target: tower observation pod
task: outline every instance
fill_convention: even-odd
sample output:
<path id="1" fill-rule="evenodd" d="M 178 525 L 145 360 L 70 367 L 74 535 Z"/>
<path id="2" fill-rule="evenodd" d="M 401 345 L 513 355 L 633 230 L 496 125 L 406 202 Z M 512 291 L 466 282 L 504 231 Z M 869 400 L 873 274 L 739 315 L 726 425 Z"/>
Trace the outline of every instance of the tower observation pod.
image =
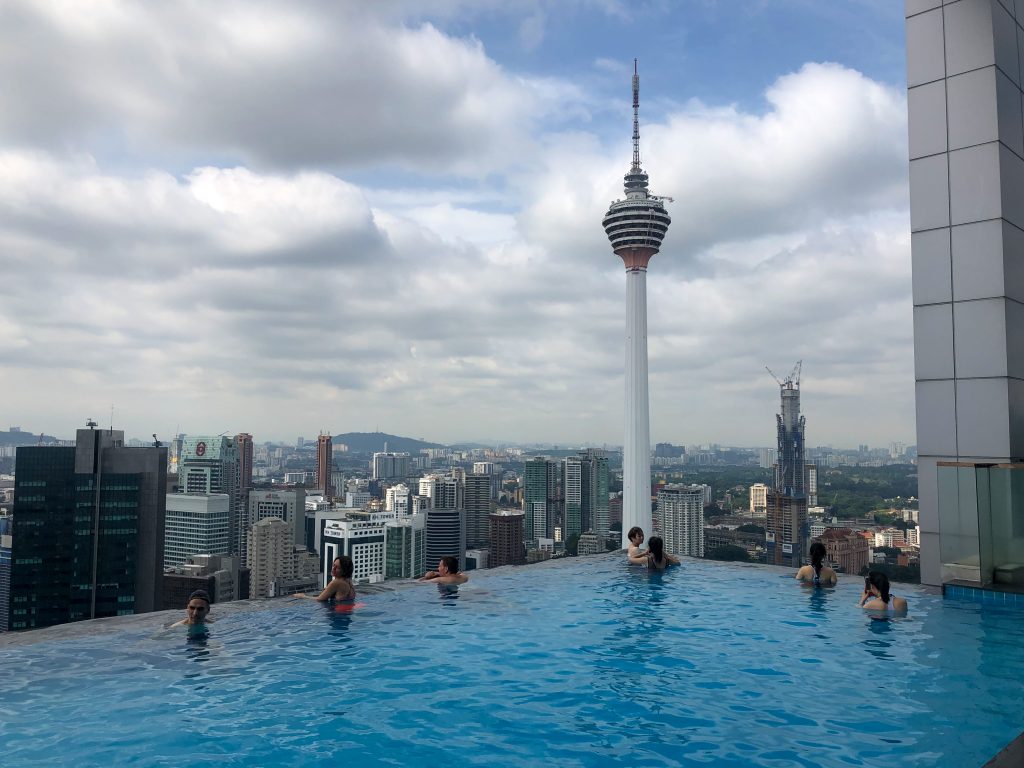
<path id="1" fill-rule="evenodd" d="M 635 59 L 632 82 L 633 104 L 633 154 L 631 167 L 624 177 L 624 199 L 613 202 L 602 222 L 614 252 L 623 260 L 627 275 L 626 353 L 625 364 L 625 432 L 623 461 L 624 477 L 623 496 L 622 547 L 628 546 L 627 532 L 637 525 L 650 537 L 652 526 L 648 383 L 646 273 L 651 258 L 659 251 L 671 220 L 663 204 L 671 198 L 655 196 L 648 191 L 648 176 L 641 167 L 639 148 L 639 78 Z"/>

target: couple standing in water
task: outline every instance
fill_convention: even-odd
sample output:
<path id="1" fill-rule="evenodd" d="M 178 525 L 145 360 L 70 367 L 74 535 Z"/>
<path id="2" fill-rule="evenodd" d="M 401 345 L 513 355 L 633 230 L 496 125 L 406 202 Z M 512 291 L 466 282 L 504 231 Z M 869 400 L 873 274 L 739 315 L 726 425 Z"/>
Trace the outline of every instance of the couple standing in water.
<path id="1" fill-rule="evenodd" d="M 649 570 L 655 570 L 659 571 L 667 569 L 671 565 L 680 565 L 679 559 L 664 550 L 664 543 L 662 538 L 658 536 L 652 536 L 648 541 L 648 549 L 643 551 L 640 547 L 644 539 L 644 534 L 641 528 L 633 527 L 627 532 L 627 537 L 630 543 L 627 553 L 629 563 L 636 565 L 646 565 Z"/>
<path id="2" fill-rule="evenodd" d="M 879 611 L 891 614 L 905 613 L 907 609 L 907 600 L 891 594 L 888 577 L 880 571 L 870 571 L 865 579 L 864 589 L 859 604 L 862 608 L 872 611 Z M 836 586 L 837 582 L 837 573 L 823 563 L 827 550 L 821 542 L 814 542 L 809 549 L 811 564 L 802 567 L 797 573 L 795 578 L 803 584 L 812 587 Z"/>

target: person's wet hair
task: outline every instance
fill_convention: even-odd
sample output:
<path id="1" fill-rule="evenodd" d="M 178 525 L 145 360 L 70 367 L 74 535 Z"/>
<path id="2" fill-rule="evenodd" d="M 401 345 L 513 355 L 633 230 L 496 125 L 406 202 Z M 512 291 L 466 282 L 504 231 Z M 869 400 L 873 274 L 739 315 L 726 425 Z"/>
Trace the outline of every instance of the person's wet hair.
<path id="1" fill-rule="evenodd" d="M 654 563 L 661 563 L 664 558 L 664 543 L 662 538 L 658 536 L 653 536 L 648 539 L 648 547 L 650 552 L 654 559 Z"/>
<path id="2" fill-rule="evenodd" d="M 208 607 L 211 605 L 211 600 L 209 595 L 206 591 L 201 589 L 197 589 L 190 594 L 188 601 L 190 603 L 192 600 L 197 599 L 204 601 Z"/>
<path id="3" fill-rule="evenodd" d="M 354 563 L 350 556 L 343 555 L 335 558 L 334 562 L 340 564 L 340 578 L 352 578 L 354 571 Z"/>
<path id="4" fill-rule="evenodd" d="M 456 574 L 459 570 L 459 562 L 457 557 L 453 556 L 444 556 L 440 559 L 444 563 L 450 574 Z"/>
<path id="5" fill-rule="evenodd" d="M 627 535 L 627 539 L 631 541 L 638 535 L 643 540 L 643 532 L 640 527 L 634 526 L 628 531 Z"/>
<path id="6" fill-rule="evenodd" d="M 820 542 L 813 542 L 810 547 L 809 552 L 811 560 L 811 564 L 816 575 L 820 575 L 824 558 L 827 552 L 826 547 Z"/>
<path id="7" fill-rule="evenodd" d="M 879 591 L 880 597 L 884 604 L 888 604 L 890 599 L 890 586 L 888 577 L 884 573 L 877 571 L 870 571 L 867 578 L 867 583 L 871 584 Z"/>

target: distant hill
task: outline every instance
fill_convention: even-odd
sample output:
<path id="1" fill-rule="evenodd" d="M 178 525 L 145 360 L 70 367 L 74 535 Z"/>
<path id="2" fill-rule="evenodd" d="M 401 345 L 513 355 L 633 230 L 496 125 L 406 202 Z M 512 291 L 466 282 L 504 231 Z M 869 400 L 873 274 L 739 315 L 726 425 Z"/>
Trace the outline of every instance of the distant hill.
<path id="1" fill-rule="evenodd" d="M 361 453 L 381 452 L 385 450 L 385 442 L 387 445 L 387 450 L 393 452 L 407 452 L 416 455 L 421 449 L 434 448 L 444 448 L 444 445 L 380 432 L 366 433 L 357 432 L 334 435 L 332 439 L 333 443 L 342 443 L 348 446 L 350 452 Z"/>
<path id="2" fill-rule="evenodd" d="M 40 438 L 39 434 L 18 430 L 20 431 L 0 431 L 0 446 L 22 446 L 35 445 L 40 442 Z M 55 442 L 56 438 L 44 434 L 41 442 L 45 444 Z"/>

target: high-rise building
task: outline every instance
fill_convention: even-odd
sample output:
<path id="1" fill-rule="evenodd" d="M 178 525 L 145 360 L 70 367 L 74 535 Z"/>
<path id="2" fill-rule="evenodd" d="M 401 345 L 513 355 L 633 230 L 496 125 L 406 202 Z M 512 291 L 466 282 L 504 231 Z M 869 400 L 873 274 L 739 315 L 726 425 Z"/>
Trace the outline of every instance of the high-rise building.
<path id="1" fill-rule="evenodd" d="M 240 433 L 235 436 L 238 455 L 238 479 L 237 484 L 239 492 L 243 497 L 244 504 L 244 496 L 253 485 L 254 450 L 253 437 L 250 433 Z"/>
<path id="2" fill-rule="evenodd" d="M 428 567 L 426 563 L 426 514 L 421 512 L 385 522 L 385 578 L 417 578 L 435 566 Z"/>
<path id="3" fill-rule="evenodd" d="M 167 493 L 164 551 L 163 556 L 164 568 L 173 568 L 184 564 L 190 557 L 201 554 L 218 555 L 227 555 L 229 550 L 229 526 L 231 499 L 225 494 Z"/>
<path id="4" fill-rule="evenodd" d="M 549 464 L 553 463 L 542 457 L 536 457 L 524 463 L 524 479 L 523 510 L 525 514 L 525 536 L 527 540 L 550 536 L 548 510 Z"/>
<path id="5" fill-rule="evenodd" d="M 507 565 L 519 565 L 525 562 L 524 534 L 525 526 L 525 514 L 518 510 L 498 510 L 489 516 L 490 534 L 490 567 L 496 567 Z"/>
<path id="6" fill-rule="evenodd" d="M 765 519 L 767 512 L 767 501 L 768 485 L 761 483 L 757 483 L 749 487 L 749 493 L 750 497 L 749 510 L 751 517 Z"/>
<path id="7" fill-rule="evenodd" d="M 455 475 L 451 473 L 443 475 L 437 474 L 426 475 L 419 480 L 419 495 L 429 497 L 431 508 L 440 508 L 445 509 L 464 508 L 465 498 L 465 484 Z"/>
<path id="8" fill-rule="evenodd" d="M 808 535 L 807 463 L 805 459 L 805 417 L 800 415 L 800 380 L 801 364 L 799 361 L 790 374 L 780 382 L 781 411 L 777 416 L 777 461 L 775 466 L 773 487 L 767 495 L 766 528 L 767 562 L 776 565 L 799 566 L 807 553 Z"/>
<path id="9" fill-rule="evenodd" d="M 767 495 L 766 535 L 767 563 L 771 564 L 797 567 L 801 565 L 807 552 L 809 535 L 808 510 L 806 497 L 794 497 L 770 489 Z"/>
<path id="10" fill-rule="evenodd" d="M 489 517 L 494 507 L 492 499 L 492 480 L 490 474 L 468 474 L 465 479 L 466 540 L 468 547 L 486 547 L 488 543 L 488 537 L 490 532 Z"/>
<path id="11" fill-rule="evenodd" d="M 179 469 L 179 491 L 186 493 L 209 494 L 227 494 L 231 499 L 229 526 L 229 554 L 245 553 L 247 529 L 244 523 L 245 506 L 243 497 L 239 490 L 239 446 L 235 439 L 222 436 L 198 436 L 184 438 Z"/>
<path id="12" fill-rule="evenodd" d="M 583 462 L 577 457 L 566 457 L 562 463 L 563 468 L 564 520 L 563 535 L 565 539 L 575 536 L 579 536 L 582 532 L 582 512 L 584 492 L 584 473 Z"/>
<path id="13" fill-rule="evenodd" d="M 805 470 L 805 483 L 807 494 L 808 507 L 818 506 L 818 466 L 814 463 L 807 463 Z"/>
<path id="14" fill-rule="evenodd" d="M 583 465 L 584 491 L 582 499 L 582 527 L 584 532 L 591 531 L 597 534 L 603 541 L 609 529 L 609 480 L 608 459 L 604 451 L 589 449 L 580 455 Z"/>
<path id="15" fill-rule="evenodd" d="M 762 468 L 774 468 L 777 458 L 777 449 L 773 448 L 759 448 L 759 466 Z"/>
<path id="16" fill-rule="evenodd" d="M 623 260 L 627 275 L 625 431 L 623 454 L 624 473 L 622 547 L 628 546 L 626 532 L 635 525 L 649 531 L 651 524 L 651 494 L 648 384 L 646 274 L 650 259 L 659 251 L 671 220 L 664 206 L 665 199 L 648 193 L 648 176 L 641 167 L 639 143 L 639 79 L 634 61 L 633 89 L 633 155 L 631 167 L 624 178 L 625 199 L 613 202 L 602 223 L 613 250 Z"/>
<path id="17" fill-rule="evenodd" d="M 246 525 L 249 526 L 263 519 L 275 517 L 285 521 L 292 527 L 294 540 L 298 544 L 305 546 L 305 507 L 306 493 L 303 488 L 278 488 L 269 490 L 253 490 L 249 491 Z"/>
<path id="18" fill-rule="evenodd" d="M 252 525 L 248 534 L 248 566 L 250 570 L 250 593 L 253 598 L 273 597 L 317 586 L 317 558 L 304 547 L 295 547 L 292 525 L 278 518 L 265 518 Z"/>
<path id="19" fill-rule="evenodd" d="M 614 495 L 609 497 L 609 526 L 622 525 L 622 497 L 619 492 Z"/>
<path id="20" fill-rule="evenodd" d="M 435 508 L 431 507 L 426 513 L 426 557 L 428 569 L 435 568 L 443 556 L 454 556 L 458 558 L 460 570 L 464 567 L 466 544 L 465 508 Z"/>
<path id="21" fill-rule="evenodd" d="M 385 493 L 385 507 L 386 511 L 393 512 L 400 517 L 411 514 L 411 503 L 412 495 L 408 486 L 403 483 L 400 483 L 388 488 Z"/>
<path id="22" fill-rule="evenodd" d="M 781 493 L 795 497 L 806 496 L 805 425 L 805 417 L 800 415 L 800 372 L 801 366 L 799 362 L 789 376 L 780 382 L 781 413 L 777 414 L 777 459 L 775 467 L 774 488 Z"/>
<path id="23" fill-rule="evenodd" d="M 316 488 L 322 491 L 325 497 L 329 502 L 333 489 L 331 482 L 333 463 L 333 451 L 331 435 L 321 433 L 317 438 Z"/>
<path id="24" fill-rule="evenodd" d="M 9 626 L 11 630 L 27 629 L 86 619 L 159 610 L 161 606 L 164 545 L 167 451 L 165 447 L 124 448 L 123 431 L 78 429 L 75 446 L 34 446 L 17 448 L 13 513 L 10 589 Z"/>
<path id="25" fill-rule="evenodd" d="M 322 584 L 325 588 L 331 577 L 331 566 L 335 558 L 346 554 L 354 563 L 353 582 L 372 583 L 382 581 L 385 576 L 385 555 L 386 521 L 370 519 L 357 520 L 353 519 L 327 520 L 321 532 L 320 549 L 320 569 L 322 576 Z"/>
<path id="26" fill-rule="evenodd" d="M 410 475 L 410 462 L 411 458 L 409 453 L 397 453 L 384 451 L 373 453 L 371 467 L 373 480 L 404 479 Z"/>
<path id="27" fill-rule="evenodd" d="M 0 632 L 6 632 L 9 628 L 10 587 L 12 542 L 11 531 L 11 518 L 7 516 L 0 516 Z"/>
<path id="28" fill-rule="evenodd" d="M 704 488 L 700 485 L 667 484 L 659 492 L 657 498 L 658 531 L 664 539 L 666 550 L 675 554 L 702 558 L 704 554 Z"/>

